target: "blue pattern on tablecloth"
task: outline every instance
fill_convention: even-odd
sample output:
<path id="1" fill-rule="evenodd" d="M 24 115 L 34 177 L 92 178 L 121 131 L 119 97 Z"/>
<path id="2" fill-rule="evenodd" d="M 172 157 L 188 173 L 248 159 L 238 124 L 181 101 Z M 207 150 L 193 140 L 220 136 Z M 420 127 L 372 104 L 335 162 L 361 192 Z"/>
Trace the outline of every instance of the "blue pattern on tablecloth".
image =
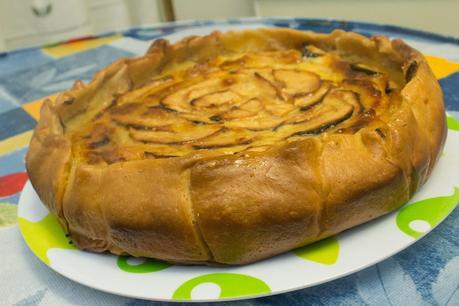
<path id="1" fill-rule="evenodd" d="M 89 81 L 98 70 L 119 58 L 132 56 L 132 53 L 108 46 L 104 46 L 67 56 L 41 65 L 32 66 L 28 69 L 14 73 L 14 78 L 9 73 L 0 77 L 0 84 L 7 88 L 10 94 L 16 98 L 20 103 L 24 103 L 41 98 L 54 93 L 68 89 L 72 86 L 75 80 L 80 79 L 84 81 Z"/>
<path id="2" fill-rule="evenodd" d="M 31 67 L 39 65 L 46 63 L 53 62 L 53 59 L 45 55 L 40 49 L 32 48 L 28 49 L 19 50 L 7 53 L 0 54 L 0 77 L 6 75 L 20 71 L 29 69 Z"/>
<path id="3" fill-rule="evenodd" d="M 15 173 L 24 171 L 25 167 L 25 162 L 24 162 L 27 151 L 27 147 L 22 148 L 4 155 L 0 155 L 0 176 L 6 175 L 11 173 Z"/>
<path id="4" fill-rule="evenodd" d="M 0 130 L 0 141 L 10 137 L 29 130 L 35 127 L 36 121 L 26 112 L 21 108 L 17 107 L 6 112 L 0 113 L 0 122 L 2 126 Z"/>
<path id="5" fill-rule="evenodd" d="M 445 100 L 445 105 L 448 110 L 459 111 L 459 72 L 456 72 L 440 80 L 439 82 L 442 88 Z"/>
<path id="6" fill-rule="evenodd" d="M 0 113 L 6 112 L 18 107 L 20 107 L 20 105 L 15 97 L 12 96 L 7 89 L 0 84 Z"/>

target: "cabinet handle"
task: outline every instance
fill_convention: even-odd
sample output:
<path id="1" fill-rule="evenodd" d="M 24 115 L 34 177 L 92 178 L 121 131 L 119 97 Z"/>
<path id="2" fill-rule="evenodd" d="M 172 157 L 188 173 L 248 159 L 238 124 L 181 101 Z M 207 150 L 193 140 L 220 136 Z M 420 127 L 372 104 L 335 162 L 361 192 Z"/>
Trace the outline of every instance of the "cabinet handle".
<path id="1" fill-rule="evenodd" d="M 48 2 L 47 4 L 45 1 L 39 0 L 35 0 L 37 1 L 33 1 L 33 3 L 31 9 L 35 16 L 40 17 L 45 17 L 49 15 L 52 11 L 52 4 Z"/>

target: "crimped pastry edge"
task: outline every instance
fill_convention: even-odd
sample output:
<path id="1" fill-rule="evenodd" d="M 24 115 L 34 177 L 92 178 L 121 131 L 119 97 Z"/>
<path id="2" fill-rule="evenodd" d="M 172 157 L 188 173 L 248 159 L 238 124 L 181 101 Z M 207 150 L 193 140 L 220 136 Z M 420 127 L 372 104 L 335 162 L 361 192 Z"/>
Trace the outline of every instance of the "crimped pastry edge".
<path id="1" fill-rule="evenodd" d="M 243 264 L 278 254 L 337 233 L 385 214 L 401 206 L 427 180 L 442 148 L 447 131 L 441 89 L 422 55 L 399 40 L 390 41 L 383 37 L 368 38 L 338 30 L 326 35 L 283 29 L 262 29 L 241 32 L 216 33 L 201 37 L 188 37 L 172 45 L 162 40 L 156 41 L 144 57 L 119 60 L 98 73 L 88 85 L 76 82 L 72 89 L 59 95 L 56 101 L 47 100 L 42 107 L 40 120 L 35 130 L 26 160 L 27 170 L 31 181 L 40 198 L 53 214 L 57 215 L 77 246 L 83 249 L 151 257 L 177 263 L 194 264 Z M 266 153 L 256 153 L 245 156 L 192 156 L 163 160 L 130 161 L 102 167 L 79 164 L 71 159 L 71 143 L 64 135 L 63 123 L 73 116 L 96 96 L 103 99 L 128 90 L 154 74 L 168 62 L 210 56 L 219 52 L 218 48 L 208 47 L 226 41 L 230 48 L 243 48 L 247 39 L 254 42 L 267 41 L 265 47 L 308 41 L 355 52 L 362 58 L 377 55 L 387 59 L 387 65 L 400 64 L 405 74 L 410 69 L 415 69 L 402 91 L 403 104 L 387 123 L 389 135 L 383 142 L 374 132 L 364 127 L 354 135 L 324 134 L 273 149 Z M 336 147 L 344 148 L 349 163 L 354 165 L 355 173 L 348 177 L 342 177 L 338 166 L 344 157 Z M 162 202 L 153 207 L 159 210 L 156 214 L 140 215 L 153 206 L 138 196 L 139 192 L 148 193 L 153 202 L 159 193 L 165 192 Z M 276 174 L 277 182 L 270 182 L 254 169 L 262 162 L 271 166 L 270 170 Z M 104 202 L 105 194 L 116 194 L 116 188 L 124 188 L 128 195 L 120 202 Z M 258 198 L 251 196 L 250 192 L 270 187 L 277 198 L 261 193 Z M 148 167 L 152 171 L 149 178 L 157 180 L 156 186 L 149 185 L 145 178 Z M 171 200 L 166 189 L 178 191 L 179 197 Z M 259 211 L 247 213 L 247 206 L 258 204 Z M 165 211 L 168 206 L 174 206 L 179 215 Z M 128 181 L 121 176 L 131 170 L 132 179 Z M 371 170 L 360 163 L 363 158 L 372 165 Z M 233 202 L 244 197 L 251 200 L 247 203 Z M 236 161 L 245 164 L 246 168 L 234 167 Z M 358 177 L 360 181 L 357 187 L 349 184 Z M 161 180 L 168 181 L 168 186 L 161 186 Z M 154 221 L 161 219 L 161 215 L 168 216 L 168 220 Z M 285 212 L 296 212 L 290 218 Z M 293 184 L 296 192 L 288 192 Z M 339 185 L 351 187 L 343 189 Z"/>

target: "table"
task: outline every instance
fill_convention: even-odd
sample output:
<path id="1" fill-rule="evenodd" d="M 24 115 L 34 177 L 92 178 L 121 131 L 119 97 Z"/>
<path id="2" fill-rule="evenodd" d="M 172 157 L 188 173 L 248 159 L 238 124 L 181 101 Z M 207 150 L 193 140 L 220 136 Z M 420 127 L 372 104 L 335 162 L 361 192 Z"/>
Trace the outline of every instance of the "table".
<path id="1" fill-rule="evenodd" d="M 16 215 L 17 205 L 21 190 L 27 179 L 24 163 L 24 159 L 34 126 L 39 117 L 39 110 L 44 96 L 51 96 L 70 87 L 76 78 L 88 82 L 97 70 L 119 58 L 142 54 L 154 39 L 165 36 L 173 41 L 191 34 L 206 34 L 216 29 L 247 28 L 266 26 L 290 27 L 298 29 L 325 32 L 338 28 L 359 32 L 365 35 L 380 34 L 402 38 L 425 54 L 444 91 L 446 107 L 451 116 L 459 119 L 459 39 L 390 26 L 350 22 L 302 19 L 271 18 L 219 21 L 188 21 L 138 28 L 41 47 L 0 54 L 0 259 L 0 305 L 146 305 L 150 302 L 112 295 L 94 290 L 75 283 L 61 276 L 43 264 L 29 251 L 22 238 L 17 225 Z M 404 251 L 376 265 L 354 274 L 325 284 L 293 292 L 241 302 L 226 302 L 225 304 L 263 305 L 267 304 L 350 305 L 401 305 L 420 305 L 424 304 L 459 305 L 459 210 L 457 206 L 452 214 L 431 233 Z"/>

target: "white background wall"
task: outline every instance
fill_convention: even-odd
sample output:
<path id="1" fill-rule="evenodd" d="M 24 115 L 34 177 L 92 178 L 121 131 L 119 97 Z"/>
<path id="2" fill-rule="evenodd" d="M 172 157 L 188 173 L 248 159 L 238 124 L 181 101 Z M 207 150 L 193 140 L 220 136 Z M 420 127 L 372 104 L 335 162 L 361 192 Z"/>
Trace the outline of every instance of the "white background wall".
<path id="1" fill-rule="evenodd" d="M 331 18 L 371 22 L 398 25 L 418 29 L 452 35 L 459 37 L 459 0 L 307 0 L 303 1 L 299 0 L 255 0 L 256 14 L 260 16 L 284 16 L 299 17 L 322 18 Z"/>
<path id="2" fill-rule="evenodd" d="M 214 18 L 218 19 L 227 18 L 242 17 L 255 16 L 255 10 L 254 1 L 250 0 L 172 0 L 176 20 L 195 19 L 210 19 Z"/>
<path id="3" fill-rule="evenodd" d="M 166 21 L 165 4 L 170 3 L 176 20 L 197 19 L 232 18 L 252 16 L 279 16 L 321 18 L 331 18 L 392 24 L 459 37 L 459 0 L 0 0 L 0 51 L 45 44 L 76 37 L 121 29 L 131 26 Z M 52 7 L 50 11 L 46 10 L 48 6 Z"/>

